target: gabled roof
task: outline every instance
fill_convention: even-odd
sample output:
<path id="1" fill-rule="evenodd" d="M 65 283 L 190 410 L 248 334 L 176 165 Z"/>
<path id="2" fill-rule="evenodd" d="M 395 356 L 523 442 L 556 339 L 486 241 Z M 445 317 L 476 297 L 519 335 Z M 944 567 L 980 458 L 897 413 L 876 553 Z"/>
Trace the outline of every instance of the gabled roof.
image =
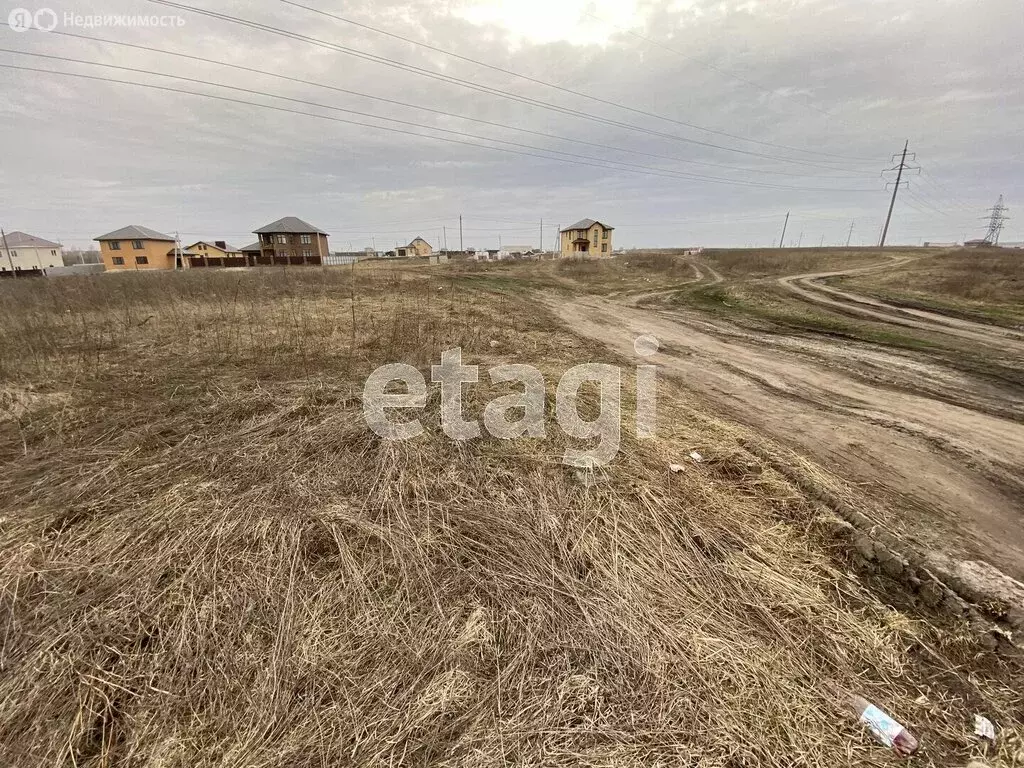
<path id="1" fill-rule="evenodd" d="M 430 246 L 430 243 L 422 237 L 417 236 L 405 247 L 411 247 L 418 241 L 422 242 L 429 246 Z"/>
<path id="2" fill-rule="evenodd" d="M 165 241 L 174 242 L 174 238 L 143 226 L 135 225 L 131 225 L 94 238 L 96 241 L 119 240 L 144 240 Z"/>
<path id="3" fill-rule="evenodd" d="M 599 224 L 606 230 L 613 230 L 614 228 L 606 225 L 598 221 L 589 219 L 583 219 L 560 231 L 563 232 L 588 229 L 595 224 Z"/>
<path id="4" fill-rule="evenodd" d="M 57 248 L 63 248 L 60 244 L 54 243 L 41 238 L 18 231 L 6 233 L 5 237 L 8 248 L 22 247 Z"/>
<path id="5" fill-rule="evenodd" d="M 289 216 L 278 220 L 253 231 L 257 234 L 272 234 L 276 233 L 295 234 L 328 234 L 297 217 Z"/>
<path id="6" fill-rule="evenodd" d="M 213 242 L 205 241 L 198 241 L 187 247 L 186 251 L 193 248 L 201 244 L 204 244 L 211 248 L 229 253 L 234 252 L 239 252 L 239 249 L 225 243 L 224 247 L 222 248 Z"/>
<path id="7" fill-rule="evenodd" d="M 241 252 L 257 252 L 261 251 L 261 243 L 257 242 L 237 250 Z"/>

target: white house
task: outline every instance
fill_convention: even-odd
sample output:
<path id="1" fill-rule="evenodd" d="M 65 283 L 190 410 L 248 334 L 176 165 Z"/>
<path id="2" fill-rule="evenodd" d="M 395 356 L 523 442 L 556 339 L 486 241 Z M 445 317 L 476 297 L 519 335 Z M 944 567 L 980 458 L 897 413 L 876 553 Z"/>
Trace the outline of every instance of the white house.
<path id="1" fill-rule="evenodd" d="M 506 245 L 501 248 L 499 255 L 499 259 L 521 258 L 530 254 L 536 248 L 531 245 Z"/>
<path id="2" fill-rule="evenodd" d="M 31 273 L 44 273 L 48 268 L 63 267 L 62 245 L 21 232 L 8 232 L 0 242 L 0 272 Z"/>

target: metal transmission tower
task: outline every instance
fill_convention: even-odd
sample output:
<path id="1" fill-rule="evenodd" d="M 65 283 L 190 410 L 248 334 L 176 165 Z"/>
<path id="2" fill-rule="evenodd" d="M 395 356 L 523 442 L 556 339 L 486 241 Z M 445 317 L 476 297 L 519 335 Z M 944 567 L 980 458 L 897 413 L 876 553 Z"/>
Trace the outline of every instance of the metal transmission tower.
<path id="1" fill-rule="evenodd" d="M 990 213 L 988 229 L 987 233 L 983 239 L 985 243 L 992 245 L 997 245 L 1005 221 L 1009 219 L 1007 215 L 1008 207 L 1004 204 L 1002 195 L 1000 195 L 995 206 L 989 209 Z"/>
<path id="2" fill-rule="evenodd" d="M 907 166 L 909 140 L 907 140 L 903 152 L 892 155 L 892 160 L 895 162 L 897 156 L 900 156 L 900 162 L 895 166 L 882 172 L 882 175 L 893 171 L 897 172 L 897 177 L 895 182 L 886 182 L 886 189 L 890 183 L 894 184 L 892 197 L 883 229 L 880 241 L 880 247 L 884 247 L 896 199 L 901 183 L 909 184 L 909 182 L 903 182 L 902 178 L 904 171 L 916 171 L 920 174 L 920 166 Z M 912 162 L 916 162 L 916 153 L 910 153 Z"/>

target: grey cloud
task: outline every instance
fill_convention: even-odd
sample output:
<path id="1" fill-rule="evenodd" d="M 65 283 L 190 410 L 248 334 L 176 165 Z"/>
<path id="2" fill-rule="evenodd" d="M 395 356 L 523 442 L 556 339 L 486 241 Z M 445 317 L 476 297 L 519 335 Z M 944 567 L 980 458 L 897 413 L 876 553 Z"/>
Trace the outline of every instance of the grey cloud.
<path id="1" fill-rule="evenodd" d="M 4 97 L 0 139 L 6 149 L 0 172 L 2 225 L 75 244 L 130 222 L 205 238 L 242 239 L 255 227 L 284 215 L 298 215 L 332 232 L 337 247 L 366 245 L 379 227 L 382 239 L 406 240 L 419 233 L 424 219 L 453 230 L 462 212 L 478 247 L 530 235 L 544 218 L 550 244 L 554 227 L 588 215 L 615 224 L 618 245 L 771 244 L 787 210 L 793 210 L 792 238 L 804 231 L 804 244 L 845 241 L 849 223 L 856 220 L 854 242 L 873 242 L 888 200 L 878 173 L 908 137 L 926 174 L 897 207 L 894 241 L 944 240 L 979 234 L 979 218 L 999 193 L 1013 206 L 1024 197 L 1020 154 L 1024 107 L 1019 46 L 1024 24 L 1018 0 L 972 3 L 947 0 L 836 0 L 648 2 L 640 5 L 643 24 L 628 30 L 610 29 L 604 45 L 532 44 L 496 25 L 476 26 L 455 14 L 460 5 L 424 0 L 396 4 L 310 0 L 306 3 L 489 63 L 622 104 L 757 140 L 870 160 L 855 162 L 781 150 L 638 115 L 520 80 L 277 2 L 247 3 L 235 0 L 216 9 L 541 100 L 704 142 L 839 167 L 832 171 L 730 152 L 583 121 L 193 14 L 179 30 L 106 29 L 77 31 L 190 54 L 193 60 L 39 33 L 0 32 L 4 48 L 60 55 L 190 77 L 381 115 L 377 120 L 171 79 L 0 53 L 0 63 L 134 80 L 374 124 L 372 129 L 257 107 L 123 85 L 0 69 Z M 874 189 L 866 194 L 736 186 L 572 164 L 387 132 L 387 127 L 417 132 L 396 119 L 567 152 L 693 174 L 797 187 Z M 787 176 L 679 163 L 527 135 L 217 66 L 210 58 L 538 131 L 645 152 L 739 167 L 806 175 Z M 86 14 L 178 13 L 153 3 L 120 0 L 58 10 Z M 1024 239 L 1013 221 L 1007 237 Z"/>

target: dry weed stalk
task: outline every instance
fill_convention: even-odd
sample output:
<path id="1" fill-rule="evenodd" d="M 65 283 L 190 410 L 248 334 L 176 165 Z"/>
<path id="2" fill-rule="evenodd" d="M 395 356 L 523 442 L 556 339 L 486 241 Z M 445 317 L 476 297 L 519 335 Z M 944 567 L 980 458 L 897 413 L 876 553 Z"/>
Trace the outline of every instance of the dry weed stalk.
<path id="1" fill-rule="evenodd" d="M 437 396 L 430 401 L 427 434 L 407 443 L 383 443 L 363 426 L 359 409 L 361 376 L 383 362 L 435 363 L 442 348 L 459 345 L 474 359 L 529 361 L 554 377 L 571 364 L 605 354 L 558 328 L 538 303 L 427 277 L 387 271 L 294 271 L 110 278 L 35 284 L 0 294 L 4 387 L 66 396 L 67 401 L 30 400 L 24 438 L 9 419 L 0 425 L 0 763 L 7 765 L 142 766 L 505 765 L 835 765 L 884 762 L 885 752 L 840 715 L 825 694 L 829 680 L 860 690 L 924 736 L 926 761 L 969 756 L 964 719 L 980 707 L 1011 733 L 1020 702 L 1016 671 L 992 668 L 965 634 L 895 612 L 845 568 L 842 551 L 815 532 L 816 506 L 778 474 L 747 470 L 753 456 L 737 454 L 738 431 L 688 408 L 685 394 L 662 383 L 664 437 L 652 445 L 630 441 L 601 484 L 584 489 L 558 461 L 565 443 L 553 428 L 546 441 L 452 443 L 437 429 Z M 706 465 L 676 476 L 666 463 L 696 446 L 710 459 Z M 484 384 L 467 395 L 466 412 L 478 415 L 495 392 Z M 914 649 L 923 645 L 949 663 L 951 672 Z"/>

